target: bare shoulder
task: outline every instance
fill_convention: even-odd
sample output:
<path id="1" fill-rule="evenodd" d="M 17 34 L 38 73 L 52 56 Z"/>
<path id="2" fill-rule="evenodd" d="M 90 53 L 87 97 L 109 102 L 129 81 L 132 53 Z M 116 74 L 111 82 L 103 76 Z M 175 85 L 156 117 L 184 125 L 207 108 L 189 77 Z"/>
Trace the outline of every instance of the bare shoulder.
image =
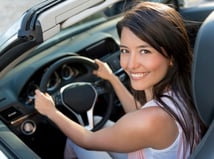
<path id="1" fill-rule="evenodd" d="M 176 138 L 178 134 L 178 129 L 175 121 L 174 118 L 161 108 L 157 106 L 153 106 L 155 107 L 150 107 L 141 109 L 137 111 L 129 113 L 123 117 L 119 123 L 121 122 L 126 124 L 126 126 L 130 131 L 131 132 L 135 134 L 135 137 L 132 138 L 137 140 L 141 139 L 143 141 L 139 141 L 139 147 L 143 148 L 144 147 L 152 147 L 158 149 L 162 149 L 167 147 L 173 143 Z"/>

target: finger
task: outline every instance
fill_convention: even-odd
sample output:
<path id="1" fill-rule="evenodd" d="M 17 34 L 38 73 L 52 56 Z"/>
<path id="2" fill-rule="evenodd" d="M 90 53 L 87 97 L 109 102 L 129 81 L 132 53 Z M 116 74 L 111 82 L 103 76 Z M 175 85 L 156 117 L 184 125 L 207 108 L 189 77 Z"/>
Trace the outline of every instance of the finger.
<path id="1" fill-rule="evenodd" d="M 44 93 L 42 92 L 38 89 L 36 89 L 35 92 L 36 95 L 40 96 L 44 96 Z"/>
<path id="2" fill-rule="evenodd" d="M 103 62 L 101 60 L 97 59 L 95 59 L 95 63 L 100 67 L 101 66 Z"/>
<path id="3" fill-rule="evenodd" d="M 94 59 L 95 63 L 99 63 L 101 61 L 98 59 Z"/>
<path id="4" fill-rule="evenodd" d="M 46 92 L 45 94 L 44 92 L 44 96 L 48 98 L 52 99 L 52 96 Z"/>
<path id="5" fill-rule="evenodd" d="M 93 70 L 93 74 L 97 75 L 98 71 L 97 70 Z"/>
<path id="6" fill-rule="evenodd" d="M 36 89 L 35 92 L 36 95 L 39 94 L 40 90 L 38 89 Z"/>

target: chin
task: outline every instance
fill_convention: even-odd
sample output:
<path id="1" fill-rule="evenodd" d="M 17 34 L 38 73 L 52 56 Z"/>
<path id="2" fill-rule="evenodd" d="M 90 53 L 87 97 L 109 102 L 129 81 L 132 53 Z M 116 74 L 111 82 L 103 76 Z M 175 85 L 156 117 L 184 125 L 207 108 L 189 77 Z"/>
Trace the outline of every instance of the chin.
<path id="1" fill-rule="evenodd" d="M 145 87 L 142 87 L 142 84 L 131 84 L 132 89 L 134 89 L 136 91 L 141 91 L 145 90 Z"/>

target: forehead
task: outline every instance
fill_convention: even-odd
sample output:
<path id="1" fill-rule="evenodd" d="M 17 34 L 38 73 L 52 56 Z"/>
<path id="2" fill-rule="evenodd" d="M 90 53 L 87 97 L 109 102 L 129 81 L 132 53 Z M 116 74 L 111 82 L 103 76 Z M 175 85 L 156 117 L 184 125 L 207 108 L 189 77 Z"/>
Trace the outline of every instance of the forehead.
<path id="1" fill-rule="evenodd" d="M 120 42 L 122 46 L 132 46 L 141 47 L 139 46 L 144 47 L 151 47 L 151 45 L 138 37 L 138 36 L 133 33 L 129 28 L 125 27 L 124 27 L 121 32 L 121 37 Z"/>

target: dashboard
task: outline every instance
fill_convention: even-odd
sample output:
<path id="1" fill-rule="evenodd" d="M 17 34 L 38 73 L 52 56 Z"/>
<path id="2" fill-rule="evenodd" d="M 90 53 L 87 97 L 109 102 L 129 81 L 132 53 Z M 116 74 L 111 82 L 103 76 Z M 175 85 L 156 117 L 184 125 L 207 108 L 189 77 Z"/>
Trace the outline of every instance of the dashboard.
<path id="1" fill-rule="evenodd" d="M 92 59 L 98 58 L 103 60 L 107 62 L 115 73 L 121 72 L 119 61 L 119 49 L 117 44 L 114 39 L 109 38 L 105 38 L 86 47 L 82 49 L 75 53 L 70 52 L 72 51 L 66 52 L 56 53 L 46 56 L 40 56 L 38 59 L 38 56 L 33 57 L 29 60 L 33 60 L 36 62 L 33 62 L 27 60 L 18 67 L 13 70 L 11 74 L 13 78 L 8 77 L 7 81 L 1 81 L 6 84 L 1 86 L 4 87 L 11 88 L 13 92 L 8 91 L 8 94 L 2 94 L 0 103 L 4 103 L 2 102 L 8 103 L 8 106 L 0 109 L 1 116 L 6 123 L 15 121 L 26 114 L 32 111 L 33 113 L 34 99 L 34 93 L 35 89 L 39 88 L 41 79 L 43 75 L 52 64 L 57 61 L 63 58 L 70 56 L 83 56 Z M 84 65 L 80 64 L 64 63 L 54 71 L 54 72 L 50 77 L 47 84 L 47 92 L 52 93 L 56 92 L 60 88 L 67 84 L 80 80 L 85 80 L 82 78 L 88 71 Z M 99 79 L 94 77 L 90 80 L 97 80 Z M 14 99 L 15 104 L 10 105 Z M 6 100 L 9 96 L 10 101 Z M 30 62 L 33 64 L 28 65 Z M 23 110 L 22 105 L 25 109 Z"/>

